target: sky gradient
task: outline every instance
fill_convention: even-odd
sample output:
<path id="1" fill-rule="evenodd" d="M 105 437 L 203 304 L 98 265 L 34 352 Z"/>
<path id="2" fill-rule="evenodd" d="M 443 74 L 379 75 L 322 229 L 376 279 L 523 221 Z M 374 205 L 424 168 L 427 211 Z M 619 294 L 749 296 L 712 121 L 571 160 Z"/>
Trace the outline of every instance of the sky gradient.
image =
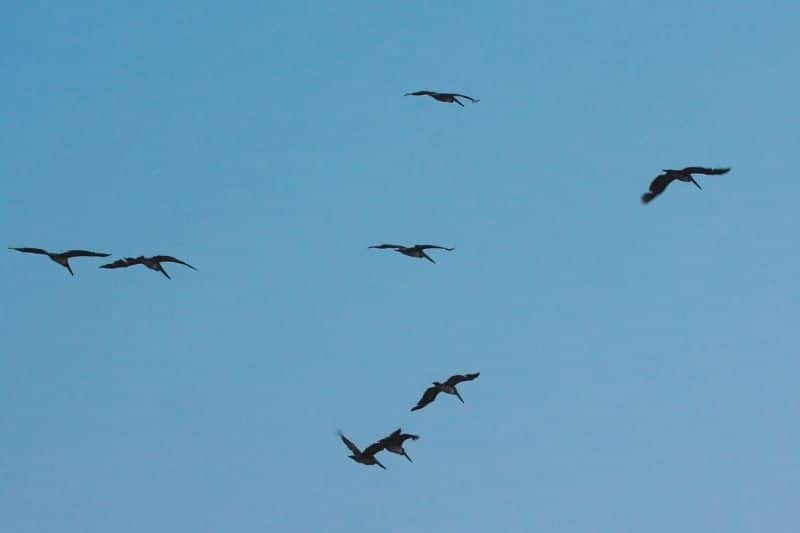
<path id="1" fill-rule="evenodd" d="M 346 3 L 296 2 L 145 2 L 138 5 L 13 3 L 0 20 L 0 231 L 7 246 L 92 249 L 122 256 L 171 254 L 198 267 L 167 265 L 172 281 L 144 268 L 100 271 L 103 260 L 73 259 L 74 277 L 46 258 L 6 251 L 0 268 L 0 521 L 5 531 L 32 532 L 411 531 L 794 533 L 800 520 L 798 270 L 797 108 L 800 6 L 797 2 L 676 2 L 663 3 L 570 1 L 533 5 L 529 2 Z M 406 446 L 415 463 L 383 452 L 386 471 L 353 463 L 335 433 L 340 429 L 362 448 L 398 427 L 422 437 Z M 646 207 L 638 199 L 661 168 L 731 166 L 729 175 L 699 177 L 703 191 L 679 182 Z M 460 387 L 465 405 L 447 395 L 419 412 L 409 411 L 431 381 L 478 370 L 482 376 Z M 457 250 L 436 252 L 437 265 L 366 247 L 381 242 L 442 244 Z M 482 101 L 462 107 L 402 95 L 420 89 L 463 92 Z"/>

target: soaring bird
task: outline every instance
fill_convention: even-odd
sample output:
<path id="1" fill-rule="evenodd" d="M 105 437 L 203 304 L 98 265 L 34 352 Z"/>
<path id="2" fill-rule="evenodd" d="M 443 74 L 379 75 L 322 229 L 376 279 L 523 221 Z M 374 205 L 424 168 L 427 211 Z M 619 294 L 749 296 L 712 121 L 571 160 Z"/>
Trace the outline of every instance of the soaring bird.
<path id="1" fill-rule="evenodd" d="M 433 382 L 433 386 L 428 388 L 424 393 L 421 398 L 411 411 L 419 410 L 433 402 L 439 393 L 443 392 L 457 396 L 462 403 L 464 403 L 463 399 L 457 390 L 456 385 L 464 381 L 471 381 L 478 377 L 480 373 L 476 373 L 461 375 L 454 375 L 449 378 L 443 383 L 437 382 Z"/>
<path id="2" fill-rule="evenodd" d="M 407 93 L 404 96 L 429 96 L 440 102 L 451 103 L 456 103 L 463 107 L 465 106 L 456 98 L 458 97 L 466 99 L 474 103 L 481 101 L 479 100 L 462 94 L 454 93 L 442 93 L 434 91 L 423 90 L 415 92 Z"/>
<path id="3" fill-rule="evenodd" d="M 646 204 L 662 193 L 667 188 L 669 184 L 675 180 L 692 183 L 702 190 L 702 188 L 693 178 L 692 174 L 719 175 L 729 172 L 730 168 L 687 167 L 681 170 L 669 169 L 664 169 L 662 174 L 658 175 L 651 183 L 649 187 L 649 192 L 644 193 L 641 197 L 642 202 Z"/>
<path id="4" fill-rule="evenodd" d="M 379 442 L 383 447 L 387 451 L 405 456 L 410 462 L 413 462 L 404 449 L 403 444 L 406 440 L 410 439 L 415 440 L 419 439 L 418 435 L 403 433 L 400 427 L 398 429 L 386 437 L 380 440 Z"/>
<path id="5" fill-rule="evenodd" d="M 195 267 L 183 261 L 171 256 L 161 255 L 150 257 L 139 256 L 135 258 L 129 257 L 115 261 L 111 263 L 100 266 L 100 268 L 111 269 L 124 268 L 140 264 L 152 270 L 160 272 L 169 279 L 171 278 L 161 265 L 162 262 L 169 262 L 181 264 L 197 271 Z"/>
<path id="6" fill-rule="evenodd" d="M 53 261 L 66 268 L 72 276 L 74 274 L 69 263 L 69 259 L 75 257 L 107 257 L 111 254 L 82 250 L 71 250 L 59 253 L 49 252 L 43 249 L 26 247 L 10 247 L 10 249 L 25 253 L 37 254 L 42 255 L 46 255 Z"/>
<path id="7" fill-rule="evenodd" d="M 349 457 L 359 463 L 366 465 L 377 465 L 386 470 L 386 467 L 375 458 L 375 455 L 384 448 L 383 444 L 379 441 L 368 446 L 363 452 L 340 431 L 337 434 L 352 453 Z"/>
<path id="8" fill-rule="evenodd" d="M 381 249 L 392 249 L 407 256 L 417 258 L 424 258 L 435 264 L 435 261 L 424 252 L 424 250 L 431 249 L 441 249 L 449 251 L 452 251 L 456 248 L 449 248 L 436 245 L 424 244 L 416 244 L 412 247 L 408 247 L 400 245 L 390 244 L 383 244 L 370 246 L 368 248 Z"/>

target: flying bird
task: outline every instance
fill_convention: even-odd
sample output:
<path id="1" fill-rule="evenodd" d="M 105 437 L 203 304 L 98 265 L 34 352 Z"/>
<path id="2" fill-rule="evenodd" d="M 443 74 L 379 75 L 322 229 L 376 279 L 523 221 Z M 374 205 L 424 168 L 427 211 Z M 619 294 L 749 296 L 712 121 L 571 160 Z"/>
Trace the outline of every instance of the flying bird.
<path id="1" fill-rule="evenodd" d="M 163 262 L 169 262 L 181 264 L 197 271 L 195 267 L 181 260 L 171 256 L 161 255 L 150 257 L 140 256 L 135 258 L 129 257 L 122 259 L 100 266 L 99 268 L 109 269 L 124 268 L 141 264 L 154 271 L 160 272 L 169 279 L 171 279 L 161 264 Z"/>
<path id="2" fill-rule="evenodd" d="M 456 98 L 458 97 L 466 99 L 474 103 L 481 101 L 479 100 L 462 94 L 454 93 L 442 93 L 434 91 L 423 90 L 415 92 L 407 93 L 404 96 L 429 96 L 440 102 L 451 103 L 456 103 L 463 107 L 465 106 Z"/>
<path id="3" fill-rule="evenodd" d="M 381 249 L 393 249 L 398 252 L 407 256 L 417 258 L 424 258 L 435 264 L 435 262 L 431 257 L 426 254 L 424 250 L 431 249 L 440 249 L 450 251 L 452 251 L 456 248 L 449 248 L 436 245 L 424 244 L 416 244 L 412 247 L 408 247 L 400 245 L 390 244 L 383 244 L 370 246 L 368 248 Z"/>
<path id="4" fill-rule="evenodd" d="M 457 396 L 462 403 L 464 403 L 463 399 L 457 390 L 456 385 L 464 381 L 470 381 L 476 379 L 481 373 L 476 373 L 461 375 L 454 375 L 449 378 L 443 383 L 437 382 L 433 382 L 433 386 L 428 388 L 423 394 L 418 403 L 410 410 L 413 411 L 421 409 L 434 401 L 439 393 L 442 392 Z"/>
<path id="5" fill-rule="evenodd" d="M 379 441 L 368 446 L 363 452 L 340 431 L 337 434 L 352 453 L 349 457 L 359 463 L 366 465 L 377 465 L 386 470 L 386 467 L 375 458 L 375 455 L 384 448 L 383 444 Z"/>
<path id="6" fill-rule="evenodd" d="M 404 449 L 403 444 L 407 439 L 415 440 L 420 439 L 418 435 L 403 433 L 400 427 L 398 429 L 386 437 L 380 440 L 379 442 L 383 447 L 386 450 L 390 452 L 405 456 L 410 462 L 413 462 Z"/>
<path id="7" fill-rule="evenodd" d="M 641 201 L 646 204 L 662 193 L 667 188 L 669 184 L 676 180 L 693 183 L 697 188 L 702 190 L 702 188 L 693 178 L 692 174 L 715 175 L 725 174 L 730 171 L 730 168 L 687 167 L 680 170 L 670 169 L 666 169 L 652 181 L 649 187 L 649 191 L 645 193 L 641 196 Z"/>
<path id="8" fill-rule="evenodd" d="M 38 248 L 22 247 L 10 247 L 9 249 L 15 250 L 21 252 L 42 255 L 46 255 L 53 261 L 66 268 L 73 277 L 74 275 L 68 260 L 75 257 L 107 257 L 111 254 L 82 250 L 71 250 L 59 253 L 48 252 L 48 251 Z"/>

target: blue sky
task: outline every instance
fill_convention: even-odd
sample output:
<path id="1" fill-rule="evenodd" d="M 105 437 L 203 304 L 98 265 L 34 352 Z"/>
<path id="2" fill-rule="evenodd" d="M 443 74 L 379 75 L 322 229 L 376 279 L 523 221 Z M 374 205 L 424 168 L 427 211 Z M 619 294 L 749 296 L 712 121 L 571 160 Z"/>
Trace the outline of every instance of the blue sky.
<path id="1" fill-rule="evenodd" d="M 346 3 L 262 2 L 146 2 L 139 5 L 15 3 L 0 21 L 0 229 L 7 246 L 93 249 L 123 256 L 166 253 L 193 263 L 199 272 L 170 264 L 171 281 L 147 269 L 99 270 L 100 259 L 73 259 L 74 277 L 47 259 L 8 251 L 0 263 L 0 517 L 8 532 L 332 531 L 794 532 L 798 521 L 798 285 L 796 152 L 800 5 L 795 2 L 678 2 L 665 3 L 569 1 L 534 5 L 528 2 Z M 422 437 L 406 447 L 414 462 L 383 453 L 387 471 L 354 464 L 335 434 L 339 428 L 362 447 L 398 427 Z M 637 199 L 660 169 L 691 165 L 732 166 L 729 175 L 701 177 L 702 191 L 678 182 L 647 207 Z M 446 396 L 420 412 L 408 412 L 431 381 L 476 370 L 481 377 L 460 387 L 466 404 Z M 437 265 L 366 247 L 379 242 L 432 242 L 457 248 L 436 254 Z M 453 90 L 482 99 L 463 108 L 402 94 L 417 89 Z"/>

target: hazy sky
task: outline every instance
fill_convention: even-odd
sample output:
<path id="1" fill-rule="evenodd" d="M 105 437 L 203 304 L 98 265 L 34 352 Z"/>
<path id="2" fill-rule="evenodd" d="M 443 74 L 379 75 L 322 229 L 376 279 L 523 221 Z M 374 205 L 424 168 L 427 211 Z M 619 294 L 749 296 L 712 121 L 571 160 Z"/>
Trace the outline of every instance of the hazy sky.
<path id="1" fill-rule="evenodd" d="M 74 277 L 46 258 L 4 251 L 0 271 L 0 519 L 7 532 L 359 532 L 797 532 L 800 473 L 798 180 L 799 2 L 435 2 L 193 2 L 136 4 L 20 2 L 7 6 L 0 22 L 0 229 L 5 247 L 86 248 L 122 256 L 172 254 L 199 268 L 167 265 L 172 281 L 143 267 L 100 271 L 101 259 L 73 259 Z M 353 463 L 335 433 L 340 429 L 362 447 L 399 427 L 422 437 L 406 447 L 414 462 L 383 452 L 386 471 Z M 690 165 L 732 166 L 728 175 L 699 177 L 704 190 L 678 182 L 647 207 L 638 198 L 659 170 Z M 448 395 L 418 413 L 409 411 L 431 381 L 478 370 L 482 376 L 460 388 L 465 404 Z M 366 247 L 380 242 L 431 242 L 457 248 L 436 253 L 437 265 Z M 462 92 L 482 100 L 463 108 L 402 94 L 420 89 Z"/>

